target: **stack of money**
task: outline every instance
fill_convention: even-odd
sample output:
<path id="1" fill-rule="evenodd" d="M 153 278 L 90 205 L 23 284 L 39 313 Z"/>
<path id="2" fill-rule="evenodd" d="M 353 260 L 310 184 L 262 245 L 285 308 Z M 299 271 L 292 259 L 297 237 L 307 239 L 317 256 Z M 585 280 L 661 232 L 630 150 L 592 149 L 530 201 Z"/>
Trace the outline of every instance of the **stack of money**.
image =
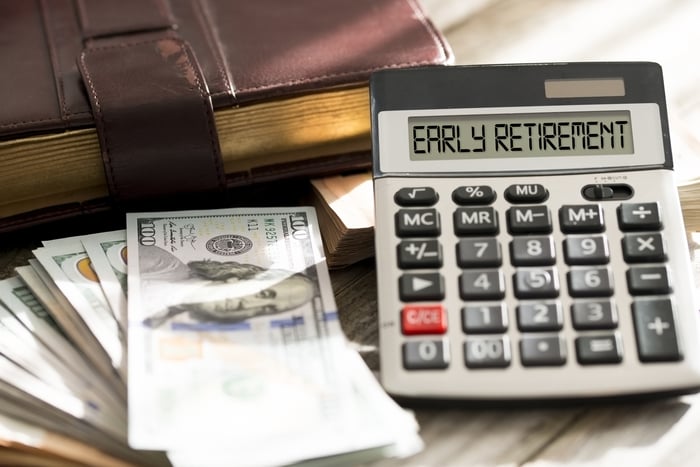
<path id="1" fill-rule="evenodd" d="M 229 209 L 225 210 L 127 214 L 127 230 L 46 241 L 27 265 L 16 268 L 17 275 L 0 283 L 0 461 L 16 465 L 170 465 L 181 466 L 276 465 L 300 463 L 323 465 L 365 462 L 376 458 L 411 455 L 422 448 L 414 417 L 396 405 L 382 390 L 357 353 L 347 344 L 339 323 L 315 215 L 312 208 Z"/>

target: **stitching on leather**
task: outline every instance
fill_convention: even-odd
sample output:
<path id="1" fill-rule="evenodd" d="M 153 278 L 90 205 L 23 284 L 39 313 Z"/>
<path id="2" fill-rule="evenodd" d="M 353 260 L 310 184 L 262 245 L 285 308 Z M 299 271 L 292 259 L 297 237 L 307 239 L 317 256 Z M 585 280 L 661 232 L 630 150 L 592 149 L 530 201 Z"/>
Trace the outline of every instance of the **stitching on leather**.
<path id="1" fill-rule="evenodd" d="M 300 172 L 303 170 L 296 166 L 289 164 L 268 166 L 264 166 L 251 170 L 251 172 L 262 173 L 265 175 L 276 175 L 280 174 Z M 337 156 L 343 156 L 341 155 L 332 155 L 318 159 L 308 159 L 304 160 L 304 167 L 316 169 L 326 167 L 333 167 L 337 166 Z M 366 162 L 368 166 L 371 162 L 371 158 L 368 153 L 360 152 L 351 154 L 358 159 L 361 157 L 366 156 Z"/>
<path id="2" fill-rule="evenodd" d="M 16 121 L 18 122 L 4 123 L 0 124 L 0 128 L 14 128 L 19 127 L 23 125 L 28 124 L 47 122 L 57 123 L 63 121 L 59 118 L 53 118 L 26 120 Z"/>
<path id="3" fill-rule="evenodd" d="M 264 90 L 277 87 L 281 85 L 288 86 L 288 85 L 307 84 L 325 80 L 331 78 L 336 78 L 361 74 L 367 74 L 372 72 L 389 68 L 394 68 L 418 66 L 423 65 L 434 64 L 434 60 L 424 60 L 420 61 L 400 62 L 359 70 L 354 70 L 349 72 L 325 74 L 308 78 L 276 82 L 264 85 L 244 88 L 239 88 L 239 91 L 253 91 Z"/>
<path id="4" fill-rule="evenodd" d="M 18 215 L 17 219 L 9 218 L 3 219 L 0 222 L 0 228 L 3 228 L 17 225 L 30 224 L 45 219 L 54 218 L 63 214 L 83 213 L 83 208 L 79 207 L 70 207 L 53 209 L 48 212 L 40 214 L 31 214 L 31 212 Z"/>
<path id="5" fill-rule="evenodd" d="M 217 146 L 217 135 L 213 126 L 213 109 L 210 114 L 209 101 L 209 97 L 205 87 L 202 84 L 198 71 L 193 65 L 193 61 L 190 57 L 190 50 L 182 41 L 171 38 L 172 42 L 176 42 L 185 55 L 188 65 L 192 71 L 197 85 L 197 89 L 202 107 L 206 125 L 209 133 L 209 142 L 211 146 L 211 150 L 209 151 L 216 174 L 219 189 L 225 188 L 225 179 L 221 157 L 217 157 L 219 153 Z"/>
<path id="6" fill-rule="evenodd" d="M 49 53 L 52 65 L 58 98 L 61 111 L 61 120 L 63 120 L 67 113 L 67 107 L 65 99 L 65 91 L 61 65 L 60 58 L 56 48 L 54 39 L 55 35 L 54 31 L 52 29 L 52 24 L 48 5 L 45 0 L 40 0 L 40 6 L 46 37 L 46 41 L 49 47 Z"/>
<path id="7" fill-rule="evenodd" d="M 447 60 L 447 48 L 445 42 L 441 40 L 439 36 L 434 29 L 428 19 L 423 9 L 417 4 L 416 0 L 407 0 L 408 4 L 414 12 L 417 19 L 420 22 L 431 37 L 434 43 L 439 47 L 442 56 L 442 60 Z"/>
<path id="8" fill-rule="evenodd" d="M 109 147 L 109 142 L 106 125 L 104 123 L 100 102 L 87 64 L 88 55 L 100 49 L 89 49 L 82 53 L 80 58 L 86 81 L 95 105 L 94 113 L 96 125 L 103 130 L 100 132 L 104 139 L 104 145 L 103 152 L 105 159 L 105 165 L 108 170 L 106 171 L 110 192 L 114 194 L 120 200 L 119 191 L 117 187 L 113 169 Z"/>
<path id="9" fill-rule="evenodd" d="M 337 78 L 359 74 L 371 73 L 380 70 L 388 68 L 397 68 L 435 64 L 435 60 L 428 59 L 420 61 L 398 62 L 365 69 L 333 74 L 327 74 L 313 77 L 294 80 L 283 81 L 279 81 L 265 85 L 243 88 L 239 88 L 239 91 L 258 91 L 283 86 L 302 84 L 309 84 L 331 78 Z M 443 61 L 448 59 L 446 42 L 442 40 L 430 23 L 424 11 L 416 4 L 415 0 L 407 0 L 408 5 L 413 11 L 417 19 L 422 25 L 440 51 L 440 55 L 439 60 Z"/>
<path id="10" fill-rule="evenodd" d="M 213 28 L 211 23 L 209 9 L 205 4 L 204 0 L 196 0 L 193 2 L 196 19 L 200 26 L 205 37 L 210 50 L 215 59 L 219 75 L 223 82 L 227 92 L 221 92 L 209 95 L 230 95 L 235 103 L 236 97 L 235 85 L 232 81 L 224 64 L 224 60 L 220 45 L 220 43 L 213 38 Z"/>

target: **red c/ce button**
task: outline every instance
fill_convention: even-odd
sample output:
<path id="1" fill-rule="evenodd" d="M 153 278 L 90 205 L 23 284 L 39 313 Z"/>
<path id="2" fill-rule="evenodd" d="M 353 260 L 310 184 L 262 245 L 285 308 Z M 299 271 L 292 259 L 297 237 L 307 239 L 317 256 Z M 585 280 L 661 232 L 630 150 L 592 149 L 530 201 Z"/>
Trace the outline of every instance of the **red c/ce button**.
<path id="1" fill-rule="evenodd" d="M 403 307 L 401 314 L 402 328 L 402 332 L 407 335 L 428 334 L 444 334 L 447 329 L 447 322 L 445 309 L 441 304 L 434 305 L 408 305 Z"/>

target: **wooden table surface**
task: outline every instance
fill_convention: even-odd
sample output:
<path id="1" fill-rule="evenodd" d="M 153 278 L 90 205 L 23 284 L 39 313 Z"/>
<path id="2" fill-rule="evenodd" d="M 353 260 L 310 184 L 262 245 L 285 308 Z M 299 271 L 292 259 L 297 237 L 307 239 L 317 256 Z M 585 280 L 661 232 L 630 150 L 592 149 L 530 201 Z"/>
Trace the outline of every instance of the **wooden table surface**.
<path id="1" fill-rule="evenodd" d="M 665 68 L 671 127 L 684 130 L 672 135 L 675 148 L 691 147 L 685 139 L 698 139 L 698 132 L 693 125 L 700 122 L 700 62 L 692 57 L 693 45 L 700 44 L 700 30 L 695 24 L 700 15 L 700 2 L 688 0 L 640 0 L 620 2 L 604 0 L 420 0 L 430 16 L 447 37 L 454 50 L 457 64 L 599 60 L 633 60 L 658 61 Z M 699 395 L 649 401 L 600 404 L 572 404 L 567 406 L 502 408 L 484 407 L 423 407 L 414 409 L 427 447 L 422 452 L 408 459 L 374 462 L 371 466 L 447 466 L 536 465 L 645 466 L 700 466 L 700 406 Z M 377 370 L 377 329 L 374 261 L 368 260 L 349 268 L 332 272 L 332 279 L 342 324 L 351 341 L 357 345 L 369 366 Z M 0 239 L 0 277 L 8 276 L 14 266 L 25 263 L 32 249 L 43 239 L 111 229 L 109 224 L 76 227 L 68 222 L 64 231 L 54 229 L 49 236 L 39 228 Z"/>

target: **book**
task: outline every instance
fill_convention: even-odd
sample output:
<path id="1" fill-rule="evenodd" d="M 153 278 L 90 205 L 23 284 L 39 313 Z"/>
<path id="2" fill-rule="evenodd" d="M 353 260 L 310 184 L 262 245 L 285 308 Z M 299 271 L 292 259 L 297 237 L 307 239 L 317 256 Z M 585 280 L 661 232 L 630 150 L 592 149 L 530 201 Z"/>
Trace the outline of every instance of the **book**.
<path id="1" fill-rule="evenodd" d="M 324 177 L 311 180 L 313 203 L 316 210 L 328 266 L 333 269 L 345 267 L 367 258 L 374 256 L 374 207 L 372 177 L 369 171 L 357 173 Z"/>
<path id="2" fill-rule="evenodd" d="M 0 67 L 14 72 L 0 75 L 0 209 L 0 230 L 9 230 L 56 217 L 103 210 L 113 206 L 114 193 L 106 161 L 105 135 L 101 133 L 97 112 L 109 99 L 91 93 L 85 62 L 90 53 L 124 49 L 118 60 L 124 60 L 131 47 L 153 40 L 177 40 L 187 44 L 204 80 L 205 101 L 210 100 L 227 188 L 309 174 L 322 175 L 370 165 L 368 77 L 372 71 L 385 68 L 448 64 L 453 60 L 451 49 L 414 0 L 297 1 L 263 0 L 257 2 L 218 0 L 197 2 L 154 0 L 145 2 L 130 0 L 123 2 L 71 2 L 4 2 L 0 7 L 0 15 L 7 19 L 0 44 Z M 108 70 L 89 64 L 103 75 L 109 91 L 119 95 L 150 83 L 151 75 L 135 73 L 127 82 L 109 82 L 121 69 L 110 62 Z M 142 110 L 137 102 L 124 110 L 119 123 L 129 124 Z M 170 152 L 180 150 L 164 141 L 161 157 L 164 165 L 172 163 Z M 162 133 L 175 137 L 181 129 L 165 127 Z M 177 113 L 158 108 L 164 118 Z M 143 171 L 137 167 L 128 169 L 135 174 Z"/>

